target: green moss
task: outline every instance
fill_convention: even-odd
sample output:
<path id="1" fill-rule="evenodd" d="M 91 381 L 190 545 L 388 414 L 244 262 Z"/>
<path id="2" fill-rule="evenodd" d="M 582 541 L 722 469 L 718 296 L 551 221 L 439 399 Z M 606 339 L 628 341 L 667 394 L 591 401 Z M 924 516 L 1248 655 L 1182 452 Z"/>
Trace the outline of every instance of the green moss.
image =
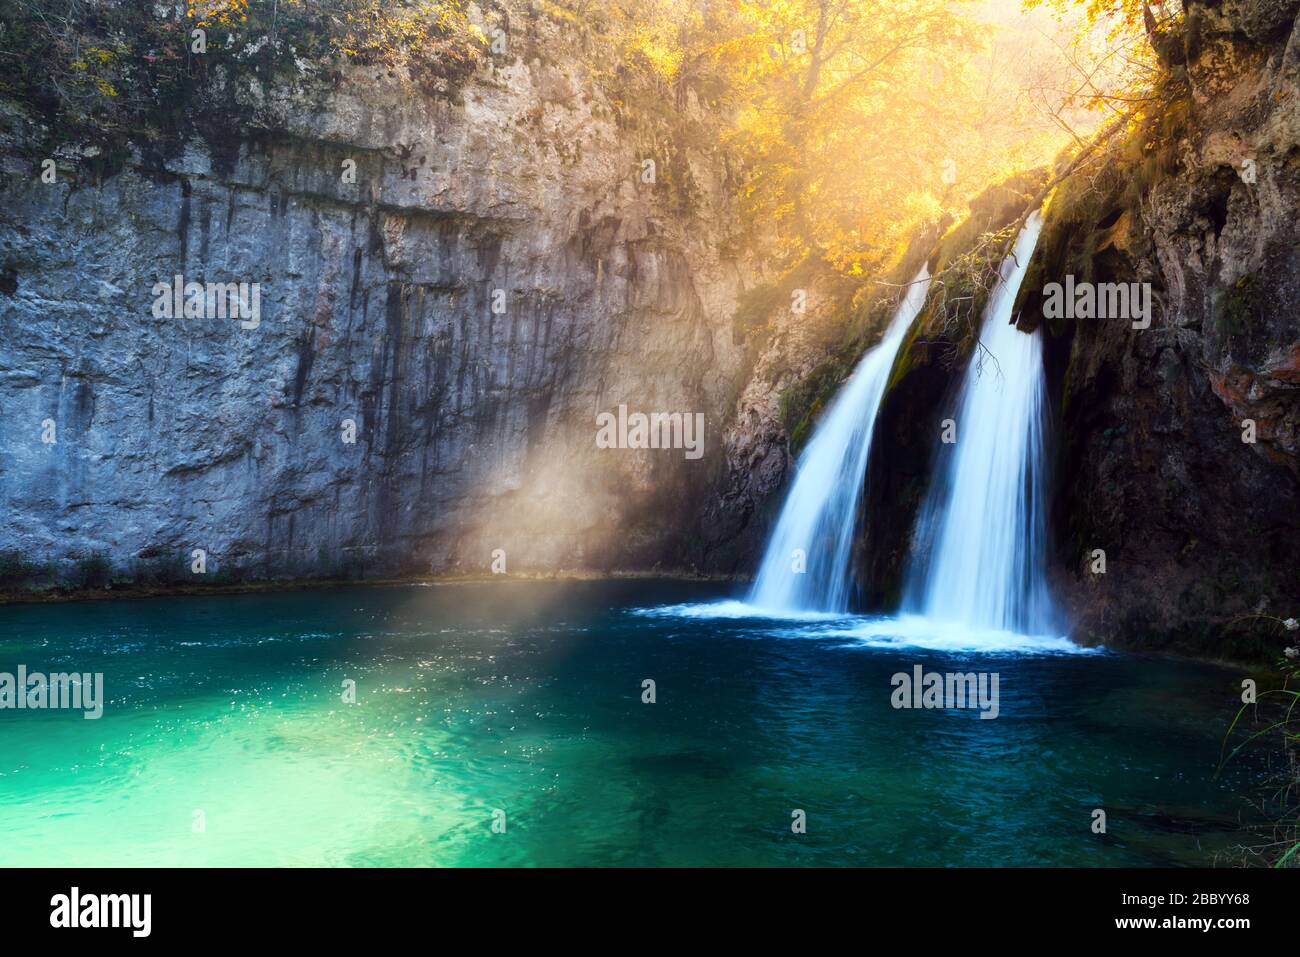
<path id="1" fill-rule="evenodd" d="M 916 344 L 925 322 L 919 317 L 913 323 L 906 334 L 897 354 L 886 385 L 886 394 L 890 393 L 898 384 L 902 382 L 918 363 L 918 352 Z"/>
<path id="2" fill-rule="evenodd" d="M 235 562 L 224 562 L 209 578 L 210 584 L 214 586 L 226 586 L 247 583 L 252 577 L 246 568 Z"/>
<path id="3" fill-rule="evenodd" d="M 828 355 L 806 377 L 783 390 L 779 404 L 780 420 L 790 435 L 792 450 L 798 452 L 810 436 L 820 414 L 855 367 L 863 354 L 881 335 L 897 300 L 895 296 L 873 299 L 867 295 L 868 285 L 842 281 L 832 285 L 828 293 L 834 301 L 830 325 L 839 331 Z M 788 300 L 789 290 L 812 280 L 804 268 L 795 271 L 772 298 L 773 305 Z M 824 287 L 831 281 L 828 276 L 821 279 Z"/>
<path id="4" fill-rule="evenodd" d="M 18 550 L 0 551 L 0 588 L 21 590 L 37 588 L 51 584 L 57 577 L 57 570 L 51 563 L 31 561 Z"/>
<path id="5" fill-rule="evenodd" d="M 94 589 L 105 588 L 112 583 L 114 568 L 111 559 L 104 553 L 96 552 L 77 559 L 67 578 L 67 584 L 74 589 Z"/>
<path id="6" fill-rule="evenodd" d="M 203 119 L 216 121 L 223 136 L 258 126 L 251 109 L 235 101 L 235 92 L 256 83 L 265 91 L 282 84 L 328 89 L 337 78 L 339 60 L 391 70 L 401 66 L 422 89 L 453 98 L 484 52 L 483 36 L 456 4 L 422 0 L 420 6 L 387 4 L 382 0 L 337 0 L 329 5 L 251 0 L 244 17 L 206 23 L 185 13 L 184 5 L 64 3 L 57 17 L 37 3 L 9 4 L 0 9 L 0 97 L 22 104 L 36 121 L 25 140 L 33 160 L 51 156 L 71 146 L 82 153 L 81 169 L 94 165 L 91 177 L 118 169 L 133 142 L 149 153 L 174 146 Z M 195 51 L 192 30 L 204 28 L 205 50 Z M 315 72 L 301 72 L 300 62 L 314 65 Z"/>
<path id="7" fill-rule="evenodd" d="M 781 422 L 790 434 L 792 451 L 800 450 L 809 437 L 821 411 L 833 397 L 852 370 L 862 350 L 846 345 L 818 366 L 803 380 L 785 390 L 782 394 L 779 405 Z"/>
<path id="8" fill-rule="evenodd" d="M 192 576 L 189 571 L 189 560 L 183 552 L 168 553 L 162 552 L 134 559 L 129 566 L 127 584 L 153 587 L 174 585 L 187 582 Z"/>
<path id="9" fill-rule="evenodd" d="M 1258 300 L 1259 292 L 1259 278 L 1253 274 L 1248 274 L 1239 278 L 1236 283 L 1226 291 L 1217 303 L 1215 322 L 1218 333 L 1224 337 L 1239 335 L 1247 330 L 1255 317 L 1255 304 Z"/>

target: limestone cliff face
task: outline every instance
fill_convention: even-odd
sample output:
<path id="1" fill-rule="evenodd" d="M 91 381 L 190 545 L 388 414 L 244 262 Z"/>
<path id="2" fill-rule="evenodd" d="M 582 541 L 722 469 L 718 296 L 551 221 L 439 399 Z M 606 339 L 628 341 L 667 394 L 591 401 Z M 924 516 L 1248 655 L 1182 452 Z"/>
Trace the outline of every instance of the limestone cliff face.
<path id="1" fill-rule="evenodd" d="M 213 124 L 175 150 L 138 147 L 120 170 L 96 177 L 89 157 L 64 153 L 52 185 L 22 148 L 30 120 L 12 105 L 4 112 L 0 243 L 0 551 L 56 563 L 100 553 L 118 565 L 205 548 L 210 567 L 259 576 L 485 571 L 495 548 L 505 550 L 508 571 L 689 567 L 697 553 L 690 513 L 715 469 L 739 360 L 728 318 L 748 280 L 736 247 L 725 164 L 709 148 L 668 150 L 651 135 L 624 127 L 590 75 L 531 55 L 479 68 L 453 100 L 426 96 L 399 76 L 354 68 L 308 97 L 255 88 L 230 91 L 253 121 L 236 130 Z M 597 449 L 596 416 L 621 404 L 633 411 L 705 413 L 704 457 L 689 460 L 683 450 Z M 178 275 L 188 281 L 259 283 L 260 322 L 154 316 L 154 285 Z M 657 162 L 656 182 L 646 182 L 644 159 Z M 345 442 L 345 419 L 355 423 L 355 443 Z"/>
<path id="2" fill-rule="evenodd" d="M 1086 203 L 1087 221 L 1071 222 L 1065 209 L 1042 252 L 1045 261 L 1087 268 L 1095 281 L 1151 282 L 1157 299 L 1150 329 L 1138 330 L 1122 320 L 1082 320 L 1051 330 L 1051 348 L 1062 397 L 1057 527 L 1062 591 L 1073 608 L 1081 636 L 1104 640 L 1117 633 L 1145 643 L 1212 649 L 1253 634 L 1249 627 L 1224 627 L 1236 616 L 1257 612 L 1291 618 L 1300 608 L 1300 215 L 1300 4 L 1292 1 L 1191 4 L 1185 69 L 1190 95 L 1174 152 L 1144 191 L 1100 183 L 1104 201 Z M 1106 551 L 1106 574 L 1093 573 L 1092 549 Z M 1025 314 L 1038 314 L 1031 292 Z"/>

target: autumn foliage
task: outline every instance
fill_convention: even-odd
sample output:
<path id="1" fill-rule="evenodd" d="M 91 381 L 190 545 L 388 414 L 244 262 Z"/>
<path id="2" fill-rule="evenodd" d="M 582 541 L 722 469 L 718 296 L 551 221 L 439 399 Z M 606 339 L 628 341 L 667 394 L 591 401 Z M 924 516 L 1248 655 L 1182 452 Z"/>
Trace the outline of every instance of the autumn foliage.
<path id="1" fill-rule="evenodd" d="M 431 95 L 449 96 L 472 71 L 495 65 L 484 24 L 502 25 L 512 33 L 509 58 L 563 55 L 582 62 L 626 125 L 657 128 L 669 181 L 680 172 L 680 212 L 689 209 L 688 153 L 723 150 L 746 231 L 780 271 L 811 263 L 851 276 L 875 275 L 895 262 L 920 223 L 961 219 L 968 199 L 1017 170 L 1049 162 L 1064 144 L 1082 144 L 1094 125 L 1085 115 L 1122 109 L 1112 92 L 1152 66 L 1149 45 L 1106 46 L 1128 52 L 1094 54 L 1089 45 L 1099 35 L 1140 40 L 1152 13 L 1136 0 L 1025 0 L 1025 8 L 1051 11 L 1062 24 L 1047 59 L 1031 50 L 1033 34 L 1015 0 L 612 0 L 545 0 L 469 7 L 466 0 L 187 0 L 180 6 L 94 0 L 11 0 L 0 12 L 0 94 L 36 105 L 51 130 L 105 142 L 184 129 L 196 91 L 222 87 L 224 79 L 300 82 L 335 75 L 344 62 L 400 70 Z M 541 17 L 572 43 L 562 51 L 530 46 L 530 32 Z M 194 31 L 205 33 L 205 54 L 194 54 Z M 1172 4 L 1154 4 L 1156 20 L 1169 19 Z"/>

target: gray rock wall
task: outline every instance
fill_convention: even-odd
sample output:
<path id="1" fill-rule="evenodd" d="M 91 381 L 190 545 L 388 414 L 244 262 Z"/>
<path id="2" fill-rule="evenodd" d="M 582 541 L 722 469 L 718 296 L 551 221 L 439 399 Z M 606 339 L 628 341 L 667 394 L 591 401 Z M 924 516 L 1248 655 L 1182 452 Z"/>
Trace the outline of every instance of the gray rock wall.
<path id="1" fill-rule="evenodd" d="M 1300 3 L 1271 1 L 1196 4 L 1199 27 L 1186 68 L 1191 91 L 1186 131 L 1176 142 L 1175 168 L 1144 192 L 1135 212 L 1125 212 L 1100 234 L 1093 263 L 1099 281 L 1149 281 L 1157 297 L 1151 329 L 1133 330 L 1126 322 L 1078 322 L 1072 340 L 1059 344 L 1064 376 L 1058 519 L 1060 589 L 1071 606 L 1079 635 L 1106 642 L 1118 634 L 1138 644 L 1214 650 L 1282 635 L 1275 620 L 1248 617 L 1258 613 L 1286 620 L 1300 610 L 1300 217 L 1300 73 Z M 1106 574 L 1094 574 L 1089 557 L 1095 548 L 1106 551 Z"/>
<path id="2" fill-rule="evenodd" d="M 0 244 L 0 548 L 41 562 L 104 553 L 117 563 L 205 548 L 211 570 L 238 568 L 260 576 L 409 572 L 485 572 L 495 548 L 505 550 L 508 571 L 692 567 L 697 551 L 688 511 L 717 463 L 738 360 L 728 324 L 745 268 L 718 253 L 734 236 L 723 164 L 708 150 L 674 156 L 676 185 L 643 182 L 643 159 L 669 162 L 649 135 L 624 130 L 590 76 L 536 60 L 480 70 L 453 103 L 422 96 L 400 78 L 356 69 L 313 102 L 251 90 L 258 132 L 198 135 L 169 156 L 138 150 L 121 173 L 96 182 L 85 157 L 59 156 L 57 182 L 48 185 L 16 148 L 4 150 Z M 635 411 L 704 412 L 705 456 L 689 461 L 682 450 L 597 449 L 595 416 L 621 403 Z M 260 325 L 246 329 L 232 319 L 156 318 L 153 285 L 179 274 L 187 280 L 260 283 Z M 685 216 L 679 196 L 682 176 L 690 177 L 695 206 Z M 22 134 L 22 120 L 11 112 L 5 125 L 10 148 Z M 356 423 L 355 445 L 342 441 L 348 419 Z M 355 183 L 342 176 L 347 160 L 356 162 Z"/>

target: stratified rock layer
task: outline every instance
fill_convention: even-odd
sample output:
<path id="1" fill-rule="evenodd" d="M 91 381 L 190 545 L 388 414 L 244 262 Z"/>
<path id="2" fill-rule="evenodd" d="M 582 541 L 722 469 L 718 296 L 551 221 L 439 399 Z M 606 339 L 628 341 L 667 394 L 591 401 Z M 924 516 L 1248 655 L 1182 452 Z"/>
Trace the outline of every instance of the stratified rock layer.
<path id="1" fill-rule="evenodd" d="M 487 571 L 498 548 L 510 572 L 690 567 L 697 552 L 690 515 L 717 460 L 738 358 L 727 322 L 744 283 L 739 264 L 718 253 L 732 241 L 731 185 L 708 150 L 676 154 L 675 182 L 647 181 L 645 159 L 669 162 L 650 137 L 621 128 L 598 86 L 578 68 L 532 60 L 482 68 L 452 102 L 429 97 L 394 75 L 351 69 L 334 90 L 303 100 L 251 91 L 258 129 L 193 136 L 179 151 L 138 151 L 121 172 L 97 182 L 80 156 L 61 156 L 53 185 L 20 150 L 24 118 L 10 113 L 0 222 L 0 515 L 0 551 L 57 563 L 101 553 L 117 564 L 205 549 L 210 567 L 263 576 Z M 683 450 L 597 449 L 596 416 L 621 404 L 631 411 L 705 413 L 704 457 L 690 461 Z M 192 281 L 260 283 L 260 324 L 251 329 L 227 319 L 157 318 L 152 288 L 178 275 Z M 689 177 L 693 208 L 681 209 L 682 177 Z"/>

